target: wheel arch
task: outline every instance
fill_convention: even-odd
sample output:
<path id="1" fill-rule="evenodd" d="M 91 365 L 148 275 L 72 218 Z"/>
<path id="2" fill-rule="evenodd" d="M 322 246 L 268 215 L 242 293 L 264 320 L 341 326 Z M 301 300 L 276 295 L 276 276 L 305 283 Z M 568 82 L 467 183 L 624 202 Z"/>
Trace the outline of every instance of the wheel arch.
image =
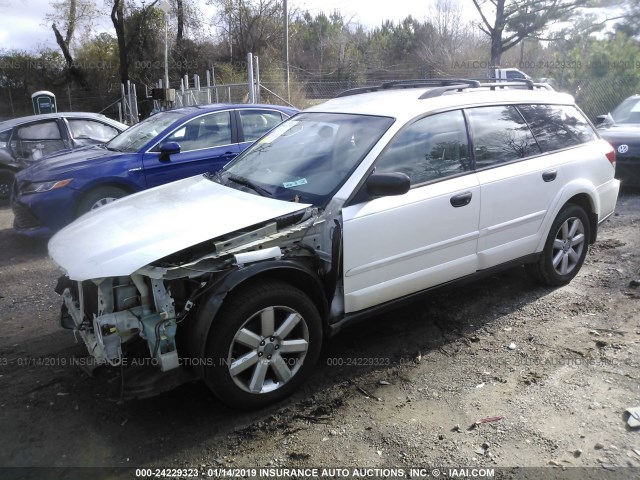
<path id="1" fill-rule="evenodd" d="M 106 182 L 96 183 L 83 190 L 77 197 L 75 201 L 74 212 L 76 216 L 80 213 L 79 209 L 84 199 L 95 191 L 102 188 L 107 188 L 112 187 L 120 189 L 124 191 L 129 195 L 135 193 L 138 191 L 129 184 L 125 182 L 111 180 Z"/>
<path id="2" fill-rule="evenodd" d="M 204 358 L 206 345 L 217 315 L 229 294 L 254 282 L 273 280 L 278 280 L 289 284 L 305 293 L 316 306 L 323 323 L 323 328 L 327 329 L 328 305 L 322 284 L 320 280 L 309 267 L 299 262 L 288 260 L 273 260 L 254 264 L 235 270 L 215 281 L 213 289 L 198 306 L 187 333 L 187 342 L 188 354 L 193 358 Z M 198 371 L 199 376 L 203 377 L 203 366 L 198 362 L 194 362 Z"/>
<path id="3" fill-rule="evenodd" d="M 575 195 L 569 199 L 565 204 L 575 204 L 583 208 L 589 218 L 590 223 L 589 228 L 589 244 L 595 243 L 597 237 L 598 227 L 598 216 L 597 211 L 594 207 L 593 198 L 585 193 L 581 193 Z"/>
<path id="4" fill-rule="evenodd" d="M 598 226 L 598 213 L 600 210 L 600 204 L 596 187 L 592 184 L 584 179 L 580 179 L 569 183 L 560 191 L 548 212 L 547 216 L 543 224 L 542 231 L 536 252 L 542 251 L 549 233 L 552 223 L 566 204 L 575 204 L 581 206 L 585 211 L 590 220 L 589 237 L 590 245 L 596 241 Z"/>

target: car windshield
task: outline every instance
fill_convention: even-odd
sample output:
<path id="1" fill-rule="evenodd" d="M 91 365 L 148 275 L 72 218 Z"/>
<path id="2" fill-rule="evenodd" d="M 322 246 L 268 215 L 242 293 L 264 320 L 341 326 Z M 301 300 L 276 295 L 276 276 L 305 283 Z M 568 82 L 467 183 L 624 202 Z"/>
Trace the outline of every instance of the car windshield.
<path id="1" fill-rule="evenodd" d="M 640 97 L 637 96 L 626 99 L 611 112 L 611 116 L 615 123 L 640 123 Z"/>
<path id="2" fill-rule="evenodd" d="M 344 182 L 393 122 L 393 118 L 360 115 L 327 113 L 302 113 L 283 123 L 257 142 L 243 154 L 226 166 L 218 177 L 224 183 L 241 185 L 256 193 L 283 200 L 311 203 L 317 206 L 323 205 Z"/>
<path id="3" fill-rule="evenodd" d="M 140 123 L 133 126 L 114 138 L 105 145 L 107 149 L 124 152 L 137 152 L 152 139 L 177 120 L 184 115 L 174 111 L 167 111 L 158 113 L 145 120 Z"/>

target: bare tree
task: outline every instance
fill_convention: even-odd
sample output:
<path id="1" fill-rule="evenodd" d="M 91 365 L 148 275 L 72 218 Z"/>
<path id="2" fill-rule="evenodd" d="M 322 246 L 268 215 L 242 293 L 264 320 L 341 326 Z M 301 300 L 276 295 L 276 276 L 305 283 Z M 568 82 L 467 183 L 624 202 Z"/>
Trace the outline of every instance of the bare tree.
<path id="1" fill-rule="evenodd" d="M 111 18 L 116 34 L 119 56 L 119 65 L 120 81 L 125 84 L 129 77 L 129 68 L 128 53 L 125 29 L 125 11 L 124 0 L 113 0 L 113 4 L 111 14 Z"/>
<path id="2" fill-rule="evenodd" d="M 216 26 L 224 32 L 229 40 L 230 50 L 230 57 L 245 59 L 248 52 L 259 53 L 269 49 L 280 51 L 282 28 L 282 17 L 283 13 L 281 1 L 276 0 L 208 0 L 207 3 L 218 7 L 217 24 Z"/>
<path id="3" fill-rule="evenodd" d="M 472 0 L 481 18 L 478 26 L 489 38 L 491 43 L 490 60 L 492 67 L 500 64 L 502 54 L 528 37 L 536 37 L 554 22 L 565 20 L 578 8 L 586 6 L 588 0 Z"/>
<path id="4" fill-rule="evenodd" d="M 71 76 L 83 86 L 86 82 L 85 75 L 83 69 L 75 64 L 72 52 L 72 45 L 76 31 L 83 27 L 88 29 L 92 27 L 93 23 L 97 16 L 97 11 L 93 0 L 59 0 L 52 3 L 54 13 L 48 15 L 44 18 L 50 23 L 57 42 L 61 50 L 66 62 L 67 68 Z M 61 25 L 64 35 L 57 26 Z"/>
<path id="5" fill-rule="evenodd" d="M 193 59 L 187 57 L 193 53 L 190 47 L 192 42 L 189 42 L 188 33 L 189 30 L 199 30 L 202 26 L 202 15 L 197 0 L 172 0 L 172 4 L 175 13 L 176 27 L 175 47 L 172 52 L 173 59 L 178 68 L 180 78 L 188 73 L 188 65 L 193 64 Z"/>
<path id="6" fill-rule="evenodd" d="M 433 74 L 442 75 L 446 74 L 443 68 L 446 64 L 451 64 L 456 55 L 461 54 L 463 46 L 469 35 L 468 25 L 462 19 L 462 7 L 459 0 L 436 0 L 429 12 L 429 23 L 433 29 L 432 38 L 422 39 L 420 45 L 423 60 L 432 65 Z"/>

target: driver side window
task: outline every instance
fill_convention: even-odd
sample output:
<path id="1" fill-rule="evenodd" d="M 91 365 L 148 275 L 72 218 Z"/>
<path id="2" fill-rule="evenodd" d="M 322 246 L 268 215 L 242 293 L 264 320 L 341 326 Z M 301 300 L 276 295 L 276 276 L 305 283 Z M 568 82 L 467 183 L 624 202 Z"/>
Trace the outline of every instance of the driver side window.
<path id="1" fill-rule="evenodd" d="M 471 170 L 468 153 L 468 142 L 464 118 L 461 110 L 432 115 L 418 120 L 398 133 L 379 157 L 376 163 L 376 172 L 401 172 L 409 176 L 412 186 L 418 185 L 461 173 Z"/>

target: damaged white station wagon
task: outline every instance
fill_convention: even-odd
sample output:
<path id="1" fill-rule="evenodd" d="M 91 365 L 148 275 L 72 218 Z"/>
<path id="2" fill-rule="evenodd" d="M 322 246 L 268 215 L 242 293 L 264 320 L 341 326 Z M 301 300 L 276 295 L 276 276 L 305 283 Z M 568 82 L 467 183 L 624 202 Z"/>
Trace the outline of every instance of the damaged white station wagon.
<path id="1" fill-rule="evenodd" d="M 521 263 L 546 286 L 566 285 L 578 272 L 600 224 L 614 211 L 620 183 L 614 179 L 615 152 L 602 140 L 571 97 L 530 82 L 485 84 L 467 80 L 400 82 L 349 91 L 335 99 L 305 111 L 281 124 L 216 174 L 193 177 L 126 197 L 78 219 L 49 241 L 50 256 L 67 272 L 56 288 L 63 298 L 61 324 L 79 334 L 97 363 L 122 367 L 124 397 L 144 397 L 190 380 L 203 379 L 222 401 L 237 407 L 258 407 L 290 395 L 309 374 L 319 355 L 323 339 L 350 324 L 439 286 Z M 148 360 L 133 368 L 131 358 Z"/>

